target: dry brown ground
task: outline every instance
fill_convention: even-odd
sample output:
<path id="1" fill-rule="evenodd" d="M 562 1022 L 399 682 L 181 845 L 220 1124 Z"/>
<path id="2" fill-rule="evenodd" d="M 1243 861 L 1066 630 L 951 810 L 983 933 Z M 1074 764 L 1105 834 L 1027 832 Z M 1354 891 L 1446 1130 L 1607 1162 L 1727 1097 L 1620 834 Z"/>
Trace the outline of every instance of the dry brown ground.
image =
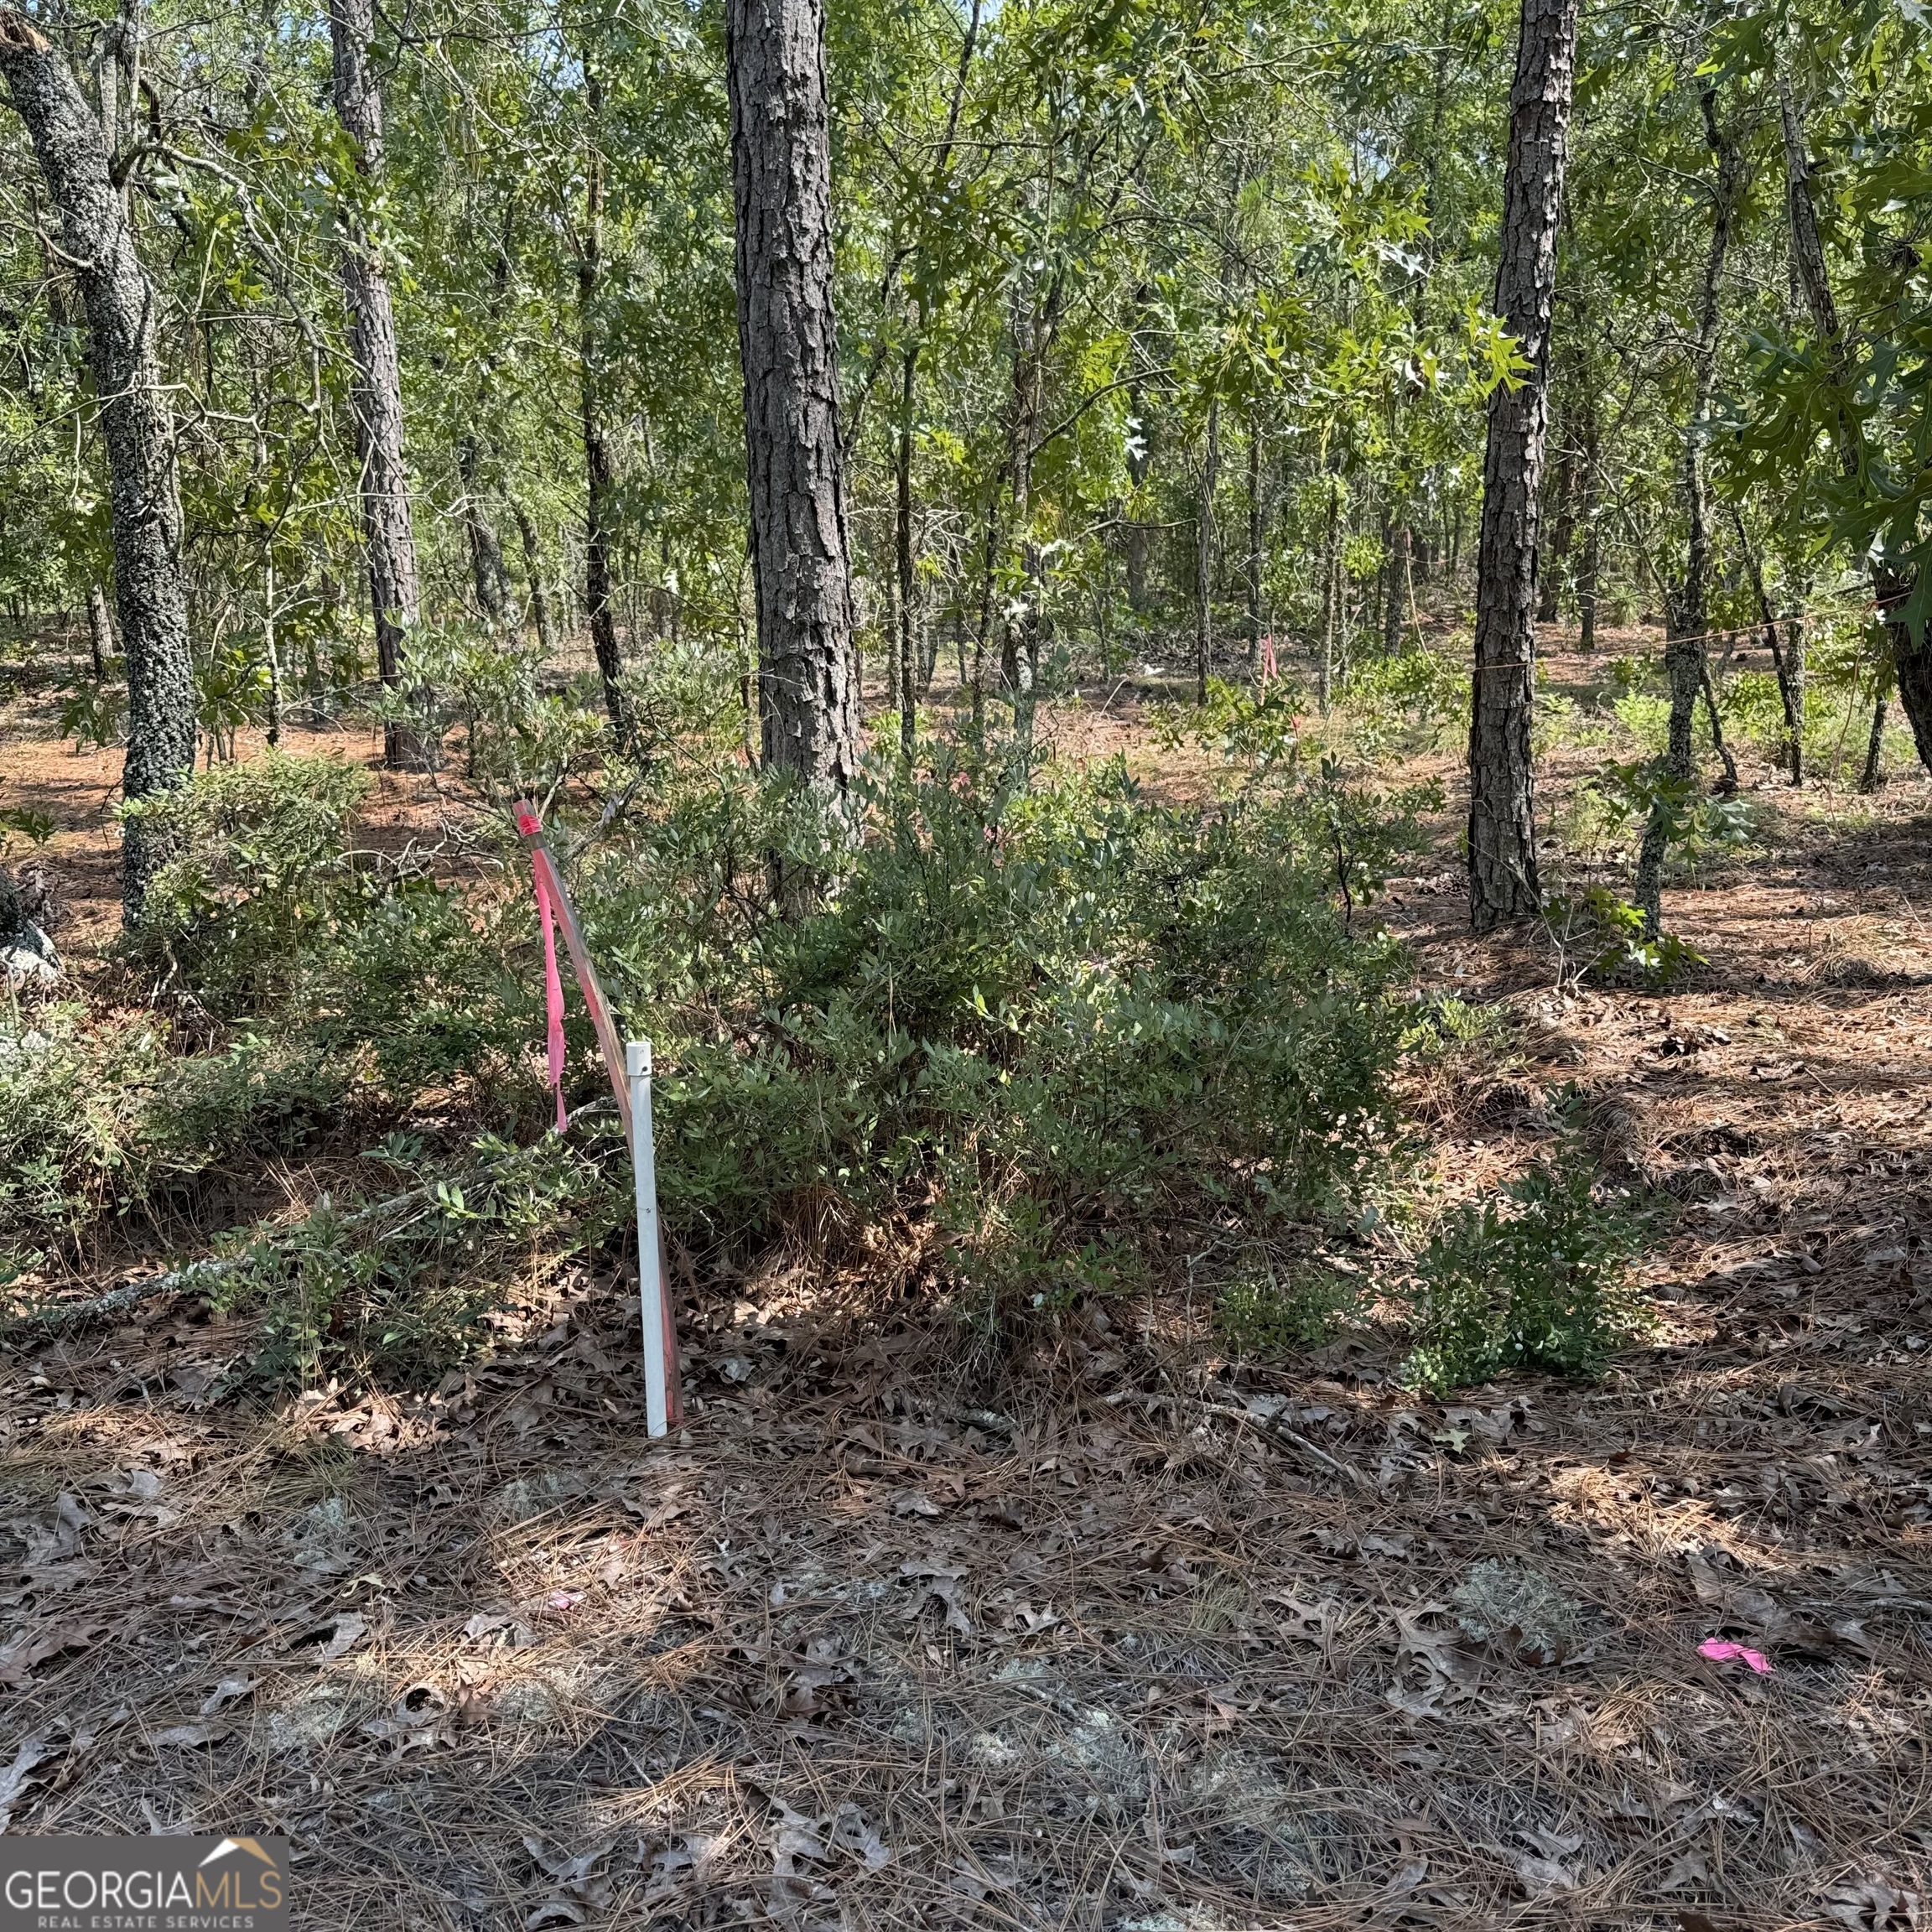
<path id="1" fill-rule="evenodd" d="M 1017 1358 L 977 1351 L 948 1317 L 903 1294 L 891 1252 L 840 1271 L 781 1266 L 693 1313 L 689 1427 L 647 1446 L 617 1275 L 569 1275 L 486 1368 L 407 1397 L 320 1391 L 270 1411 L 209 1399 L 252 1336 L 181 1303 L 4 1363 L 0 1804 L 14 1831 L 278 1831 L 295 1842 L 297 1923 L 321 1929 L 732 1925 L 1087 1928 L 1153 1932 L 1375 1926 L 1932 1926 L 1932 1444 L 1928 804 L 1916 777 L 1896 782 L 1870 812 L 1757 790 L 1774 813 L 1769 857 L 1671 907 L 1710 966 L 1668 999 L 1575 987 L 1545 947 L 1473 943 L 1452 880 L 1401 884 L 1388 907 L 1428 984 L 1508 1005 L 1514 1048 L 1417 1083 L 1442 1187 L 1487 1186 L 1549 1137 L 1548 1088 L 1581 1087 L 1613 1165 L 1685 1203 L 1649 1270 L 1659 1332 L 1591 1388 L 1525 1378 L 1438 1405 L 1391 1386 L 1387 1339 L 1371 1328 L 1284 1368 L 1228 1363 L 1187 1306 L 1089 1310 Z M 1549 1665 L 1472 1645 L 1442 1607 L 1483 1558 L 1533 1563 L 1582 1607 L 1578 1643 Z M 101 763 L 20 751 L 3 756 L 62 817 L 61 865 L 102 879 Z M 1763 1647 L 1773 1675 L 1698 1658 L 1712 1634 Z M 1130 719 L 1070 726 L 1084 750 L 1140 746 Z"/>

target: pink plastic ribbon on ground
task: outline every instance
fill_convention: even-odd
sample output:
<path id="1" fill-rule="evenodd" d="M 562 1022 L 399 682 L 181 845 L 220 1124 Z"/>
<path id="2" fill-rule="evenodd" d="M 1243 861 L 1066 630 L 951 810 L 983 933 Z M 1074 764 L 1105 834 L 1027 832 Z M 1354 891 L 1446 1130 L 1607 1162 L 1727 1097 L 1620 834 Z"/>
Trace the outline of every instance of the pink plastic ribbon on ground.
<path id="1" fill-rule="evenodd" d="M 554 909 L 545 882 L 541 859 L 532 862 L 535 889 L 543 929 L 548 1031 L 548 1076 L 555 1095 L 557 1129 L 562 1133 L 567 1124 L 561 1084 L 564 1064 L 564 998 L 556 952 Z M 535 836 L 540 830 L 539 822 L 529 813 L 518 814 L 518 833 L 526 837 Z"/>
<path id="2" fill-rule="evenodd" d="M 1745 1663 L 1752 1671 L 1761 1675 L 1773 1674 L 1774 1667 L 1763 1653 L 1732 1641 L 1713 1639 L 1704 1641 L 1698 1646 L 1698 1654 L 1712 1662 L 1738 1660 Z"/>

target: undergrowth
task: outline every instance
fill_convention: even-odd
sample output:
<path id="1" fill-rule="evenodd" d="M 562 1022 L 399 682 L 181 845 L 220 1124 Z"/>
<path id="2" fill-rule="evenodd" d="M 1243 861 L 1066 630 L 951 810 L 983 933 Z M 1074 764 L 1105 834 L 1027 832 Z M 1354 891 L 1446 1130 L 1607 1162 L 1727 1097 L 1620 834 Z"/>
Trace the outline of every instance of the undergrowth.
<path id="1" fill-rule="evenodd" d="M 1644 1333 L 1648 1319 L 1629 1265 L 1644 1235 L 1643 1219 L 1626 1203 L 1599 1193 L 1592 1163 L 1571 1140 L 1491 1199 L 1457 1208 L 1438 1223 L 1404 1286 L 1411 1345 L 1400 1372 L 1405 1384 L 1437 1396 L 1514 1369 L 1593 1377 L 1613 1353 Z"/>

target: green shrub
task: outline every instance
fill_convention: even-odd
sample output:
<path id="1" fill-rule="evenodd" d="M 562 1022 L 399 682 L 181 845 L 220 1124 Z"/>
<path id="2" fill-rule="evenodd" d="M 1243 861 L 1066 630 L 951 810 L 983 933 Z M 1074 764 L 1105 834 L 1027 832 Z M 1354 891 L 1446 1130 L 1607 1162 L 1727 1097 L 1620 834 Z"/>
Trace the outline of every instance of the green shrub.
<path id="1" fill-rule="evenodd" d="M 719 1240 L 747 1241 L 784 1222 L 791 1203 L 828 1190 L 860 1214 L 907 1205 L 945 1228 L 963 1271 L 1031 1293 L 1093 1244 L 1192 1217 L 1238 1219 L 1257 1228 L 1347 1211 L 1380 1161 L 1393 1130 L 1388 1082 L 1400 1028 L 1389 988 L 1400 957 L 1381 937 L 1352 938 L 1329 883 L 1337 863 L 1320 781 L 1254 791 L 1208 815 L 1149 801 L 1119 766 L 1021 787 L 1005 766 L 934 749 L 930 773 L 875 776 L 862 791 L 866 837 L 840 854 L 770 792 L 717 780 L 669 795 L 667 811 L 585 870 L 585 917 L 624 1005 L 657 1044 L 662 1187 L 667 1215 Z M 804 857 L 842 866 L 803 917 L 776 917 L 762 891 L 762 854 L 787 840 Z"/>
<path id="2" fill-rule="evenodd" d="M 182 788 L 126 803 L 122 816 L 143 822 L 170 855 L 150 884 L 143 922 L 132 937 L 132 950 L 225 1015 L 262 1010 L 295 996 L 302 969 L 345 913 L 353 914 L 362 896 L 349 843 L 355 812 L 371 782 L 366 771 L 337 759 L 291 757 L 272 750 L 258 761 L 225 765 L 196 775 Z"/>
<path id="3" fill-rule="evenodd" d="M 262 1311 L 262 1337 L 243 1374 L 273 1385 L 310 1383 L 327 1374 L 422 1381 L 478 1349 L 487 1337 L 483 1318 L 505 1306 L 569 1256 L 604 1239 L 630 1214 L 627 1166 L 603 1163 L 551 1135 L 521 1148 L 486 1135 L 472 1142 L 467 1160 L 435 1159 L 444 1179 L 422 1179 L 421 1149 L 382 1150 L 387 1164 L 419 1186 L 352 1211 L 326 1198 L 293 1229 L 266 1226 L 236 1243 L 244 1265 L 225 1279 L 214 1299 L 223 1312 Z"/>
<path id="4" fill-rule="evenodd" d="M 345 1078 L 312 1041 L 242 1034 L 219 1052 L 184 1056 L 171 1052 L 166 1026 L 155 1021 L 90 1023 L 84 1008 L 64 1005 L 39 1010 L 31 1022 L 0 1020 L 0 1257 L 20 1269 L 104 1217 L 112 1220 L 157 1207 L 195 1178 L 234 1158 L 293 1152 L 325 1121 L 343 1097 Z"/>
<path id="5" fill-rule="evenodd" d="M 1568 1375 L 1594 1375 L 1613 1351 L 1643 1332 L 1646 1319 L 1628 1268 L 1639 1237 L 1639 1223 L 1626 1208 L 1597 1198 L 1589 1167 L 1574 1150 L 1560 1165 L 1540 1165 L 1490 1202 L 1457 1208 L 1438 1226 L 1416 1264 L 1408 1295 L 1412 1348 L 1401 1372 L 1405 1383 L 1435 1395 L 1485 1380 L 1509 1369 L 1538 1369 Z"/>
<path id="6" fill-rule="evenodd" d="M 1565 953 L 1581 958 L 1584 974 L 1602 984 L 1629 984 L 1659 989 L 1675 984 L 1688 973 L 1706 963 L 1706 957 L 1678 937 L 1669 933 L 1646 936 L 1644 912 L 1607 887 L 1591 884 L 1576 895 L 1552 896 L 1544 913 L 1552 937 Z"/>
<path id="7" fill-rule="evenodd" d="M 1348 1277 L 1327 1269 L 1311 1268 L 1281 1273 L 1270 1268 L 1241 1275 L 1221 1293 L 1217 1304 L 1218 1324 L 1237 1352 L 1265 1356 L 1283 1355 L 1321 1345 L 1332 1339 L 1362 1307 L 1361 1289 Z"/>

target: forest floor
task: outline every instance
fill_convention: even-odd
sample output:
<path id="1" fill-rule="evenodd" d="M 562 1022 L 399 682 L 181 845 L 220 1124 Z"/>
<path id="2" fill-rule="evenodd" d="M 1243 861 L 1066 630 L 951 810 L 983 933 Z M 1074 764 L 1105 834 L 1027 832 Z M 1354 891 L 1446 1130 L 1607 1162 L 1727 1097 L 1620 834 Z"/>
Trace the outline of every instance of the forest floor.
<path id="1" fill-rule="evenodd" d="M 1169 1932 L 1356 1926 L 1932 1927 L 1932 785 L 1903 773 L 1874 801 L 1790 790 L 1746 757 L 1762 854 L 1670 897 L 1673 925 L 1709 962 L 1668 996 L 1577 985 L 1545 943 L 1473 941 L 1454 862 L 1454 754 L 1410 761 L 1449 785 L 1440 848 L 1379 908 L 1412 948 L 1420 983 L 1507 1010 L 1507 1041 L 1478 1072 L 1419 1080 L 1412 1097 L 1436 1183 L 1462 1193 L 1519 1168 L 1555 1135 L 1551 1089 L 1581 1089 L 1611 1166 L 1683 1204 L 1644 1268 L 1659 1328 L 1594 1385 L 1521 1378 L 1438 1405 L 1393 1385 L 1394 1338 L 1370 1325 L 1286 1366 L 1233 1362 L 1187 1301 L 1087 1307 L 1013 1360 L 971 1357 L 948 1311 L 913 1292 L 917 1257 L 883 1246 L 838 1270 L 783 1261 L 687 1314 L 688 1426 L 660 1446 L 645 1441 L 626 1283 L 614 1264 L 565 1273 L 483 1366 L 410 1395 L 320 1390 L 272 1409 L 211 1399 L 251 1332 L 181 1301 L 0 1362 L 0 1815 L 15 1832 L 268 1831 L 293 1840 L 296 1924 L 497 1932 L 577 1925 L 1085 1928 Z M 52 810 L 76 956 L 112 928 L 112 854 L 101 813 L 112 762 L 8 737 L 8 801 Z M 1575 1640 L 1551 1663 L 1473 1645 L 1444 1606 L 1482 1561 L 1530 1564 L 1581 1607 Z M 1122 749 L 1161 776 L 1135 701 L 1066 719 L 1070 751 Z M 1697 1654 L 1712 1635 L 1763 1649 L 1771 1675 Z M 1546 780 L 1559 792 L 1598 758 L 1559 747 Z M 386 789 L 376 810 L 434 817 L 434 799 Z"/>

